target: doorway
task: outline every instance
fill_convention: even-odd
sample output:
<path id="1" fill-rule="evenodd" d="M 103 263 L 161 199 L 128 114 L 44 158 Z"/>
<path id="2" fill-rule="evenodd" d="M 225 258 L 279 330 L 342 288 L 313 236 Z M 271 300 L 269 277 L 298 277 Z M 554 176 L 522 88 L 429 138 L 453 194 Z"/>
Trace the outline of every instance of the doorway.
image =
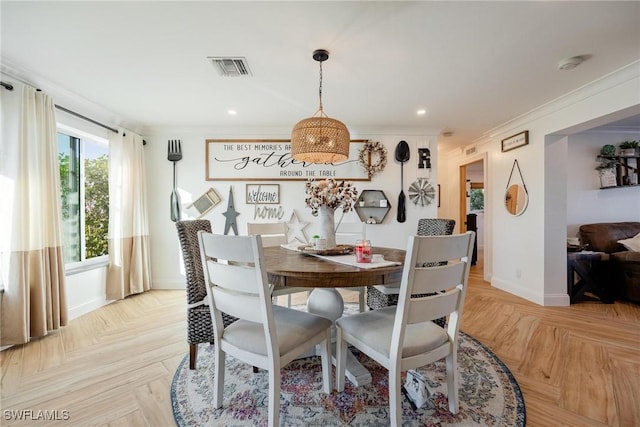
<path id="1" fill-rule="evenodd" d="M 460 225 L 459 229 L 461 233 L 471 230 L 476 232 L 476 250 L 474 250 L 474 261 L 476 258 L 479 264 L 484 262 L 485 234 L 486 225 L 485 214 L 486 211 L 485 204 L 487 193 L 486 183 L 485 162 L 485 158 L 476 159 L 464 164 L 460 165 L 459 174 L 459 218 L 458 220 Z M 481 256 L 477 256 L 478 252 Z"/>

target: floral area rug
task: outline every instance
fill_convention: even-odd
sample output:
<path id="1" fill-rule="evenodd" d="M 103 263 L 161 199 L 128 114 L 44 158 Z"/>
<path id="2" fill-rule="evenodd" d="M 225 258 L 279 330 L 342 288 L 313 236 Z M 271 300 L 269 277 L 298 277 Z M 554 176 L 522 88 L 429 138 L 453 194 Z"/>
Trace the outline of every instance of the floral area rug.
<path id="1" fill-rule="evenodd" d="M 460 410 L 455 416 L 448 411 L 445 362 L 441 360 L 417 370 L 427 379 L 430 398 L 421 409 L 414 410 L 407 398 L 403 395 L 403 426 L 525 426 L 525 405 L 519 386 L 507 367 L 485 345 L 468 335 L 460 332 L 458 361 L 461 381 L 459 390 Z M 344 392 L 323 393 L 320 356 L 293 361 L 281 371 L 280 421 L 283 426 L 389 426 L 388 389 L 388 372 L 365 354 L 353 352 L 372 374 L 372 384 L 356 387 L 347 380 Z M 172 382 L 171 395 L 174 416 L 178 426 L 267 426 L 268 376 L 264 369 L 255 374 L 251 366 L 227 355 L 223 407 L 219 409 L 213 409 L 213 346 L 206 344 L 200 346 L 196 371 L 188 370 L 188 356 L 180 364 Z"/>

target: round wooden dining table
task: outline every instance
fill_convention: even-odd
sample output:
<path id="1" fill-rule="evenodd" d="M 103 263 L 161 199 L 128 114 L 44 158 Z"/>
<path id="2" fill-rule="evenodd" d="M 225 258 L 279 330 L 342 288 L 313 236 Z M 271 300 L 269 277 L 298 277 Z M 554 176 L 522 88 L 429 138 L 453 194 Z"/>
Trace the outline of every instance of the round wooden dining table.
<path id="1" fill-rule="evenodd" d="M 333 262 L 300 252 L 287 249 L 277 246 L 263 248 L 269 283 L 281 286 L 319 288 L 354 287 L 389 284 L 399 282 L 401 278 L 405 254 L 405 250 L 376 247 L 372 248 L 372 254 L 382 254 L 385 260 L 400 263 L 396 265 L 366 269 Z"/>
<path id="2" fill-rule="evenodd" d="M 343 315 L 344 307 L 344 302 L 341 295 L 335 288 L 361 287 L 397 283 L 401 281 L 403 267 L 405 255 L 405 250 L 376 247 L 372 247 L 372 253 L 384 255 L 384 261 L 391 261 L 397 264 L 371 268 L 367 268 L 338 263 L 311 255 L 277 246 L 263 248 L 264 260 L 269 283 L 276 286 L 295 287 L 306 287 L 313 289 L 309 296 L 307 303 L 308 312 L 328 318 L 334 322 Z M 371 383 L 371 375 L 357 360 L 354 355 L 348 355 L 346 374 L 350 381 L 357 386 Z"/>

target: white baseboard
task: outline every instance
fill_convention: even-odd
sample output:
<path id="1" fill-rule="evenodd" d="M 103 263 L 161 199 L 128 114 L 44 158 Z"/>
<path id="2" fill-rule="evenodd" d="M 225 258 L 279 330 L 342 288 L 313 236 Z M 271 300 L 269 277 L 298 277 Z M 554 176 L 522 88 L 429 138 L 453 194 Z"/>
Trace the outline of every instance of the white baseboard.
<path id="1" fill-rule="evenodd" d="M 154 280 L 152 285 L 152 289 L 174 290 L 181 289 L 185 289 L 186 285 L 184 279 L 180 281 L 172 280 Z"/>
<path id="2" fill-rule="evenodd" d="M 556 307 L 563 306 L 570 306 L 570 298 L 568 294 L 544 294 L 544 306 L 558 306 Z"/>
<path id="3" fill-rule="evenodd" d="M 495 287 L 542 306 L 566 306 L 570 305 L 570 300 L 568 294 L 547 294 L 539 295 L 530 291 L 530 290 L 511 282 L 497 278 L 492 277 L 491 284 Z"/>
<path id="4" fill-rule="evenodd" d="M 99 308 L 108 304 L 113 301 L 108 301 L 103 298 L 96 298 L 96 299 L 83 303 L 77 306 L 68 308 L 68 320 L 72 320 Z"/>
<path id="5" fill-rule="evenodd" d="M 540 296 L 523 287 L 511 282 L 497 278 L 493 275 L 491 282 L 492 286 L 493 286 L 504 291 L 525 299 L 540 305 L 543 305 L 543 301 Z"/>

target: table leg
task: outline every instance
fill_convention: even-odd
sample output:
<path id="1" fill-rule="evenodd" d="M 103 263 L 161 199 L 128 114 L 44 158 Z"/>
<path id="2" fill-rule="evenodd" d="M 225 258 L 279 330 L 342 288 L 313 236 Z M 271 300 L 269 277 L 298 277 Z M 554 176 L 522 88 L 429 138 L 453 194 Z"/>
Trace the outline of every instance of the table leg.
<path id="1" fill-rule="evenodd" d="M 601 301 L 608 304 L 613 303 L 614 299 L 610 294 L 611 290 L 607 287 L 611 286 L 609 274 L 609 266 L 598 257 L 588 257 L 584 256 L 579 258 L 575 255 L 568 257 L 567 267 L 568 277 L 568 293 L 570 297 L 570 303 L 576 302 L 578 298 L 585 297 L 586 291 L 596 292 Z M 579 275 L 576 282 L 575 274 Z"/>
<path id="2" fill-rule="evenodd" d="M 332 327 L 332 349 L 333 355 L 332 359 L 334 366 L 336 362 L 335 355 L 335 342 L 336 332 L 335 321 L 342 316 L 344 308 L 344 302 L 339 292 L 334 288 L 315 288 L 311 293 L 308 300 L 307 305 L 308 312 L 319 315 L 331 320 L 334 324 Z M 353 384 L 357 386 L 369 384 L 372 380 L 371 375 L 360 363 L 354 355 L 349 352 L 347 355 L 346 375 Z"/>

